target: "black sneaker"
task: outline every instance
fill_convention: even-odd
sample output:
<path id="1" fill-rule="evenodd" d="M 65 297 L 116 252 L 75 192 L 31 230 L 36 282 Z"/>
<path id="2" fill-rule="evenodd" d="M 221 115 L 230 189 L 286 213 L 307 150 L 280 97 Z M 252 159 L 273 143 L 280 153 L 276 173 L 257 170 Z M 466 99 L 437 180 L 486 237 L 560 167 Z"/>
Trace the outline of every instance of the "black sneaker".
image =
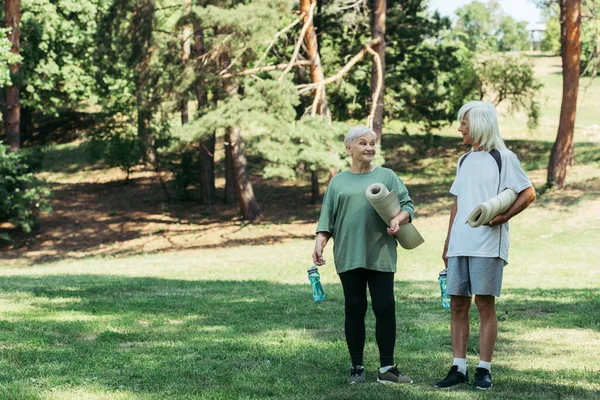
<path id="1" fill-rule="evenodd" d="M 347 383 L 352 384 L 363 383 L 365 380 L 365 371 L 364 367 L 360 366 L 352 366 L 351 368 L 350 375 L 347 379 Z"/>
<path id="2" fill-rule="evenodd" d="M 469 380 L 468 375 L 468 370 L 466 375 L 458 371 L 458 366 L 453 365 L 447 375 L 444 379 L 436 383 L 435 386 L 439 388 L 451 388 L 456 386 L 462 383 L 468 383 Z"/>
<path id="3" fill-rule="evenodd" d="M 475 376 L 474 381 L 474 385 L 476 389 L 485 390 L 492 388 L 493 384 L 492 383 L 491 374 L 489 370 L 485 368 L 476 368 Z"/>

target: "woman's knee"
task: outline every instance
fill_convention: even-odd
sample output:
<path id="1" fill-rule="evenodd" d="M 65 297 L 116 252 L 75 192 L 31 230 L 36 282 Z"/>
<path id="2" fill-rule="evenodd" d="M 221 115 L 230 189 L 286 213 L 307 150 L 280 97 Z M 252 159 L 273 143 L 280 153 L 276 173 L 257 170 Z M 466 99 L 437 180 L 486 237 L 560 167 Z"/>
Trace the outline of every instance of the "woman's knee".
<path id="1" fill-rule="evenodd" d="M 363 317 L 366 315 L 367 307 L 367 302 L 366 298 L 355 297 L 345 298 L 345 311 L 346 315 L 353 316 Z"/>

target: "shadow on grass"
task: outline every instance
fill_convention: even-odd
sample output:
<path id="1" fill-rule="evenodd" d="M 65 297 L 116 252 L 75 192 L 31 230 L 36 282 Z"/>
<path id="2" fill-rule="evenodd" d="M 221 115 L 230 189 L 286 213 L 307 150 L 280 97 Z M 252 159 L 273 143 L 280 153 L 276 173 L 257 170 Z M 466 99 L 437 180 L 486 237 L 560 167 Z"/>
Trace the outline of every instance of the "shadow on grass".
<path id="1" fill-rule="evenodd" d="M 444 374 L 450 357 L 449 314 L 439 306 L 436 282 L 396 282 L 398 336 L 396 353 L 404 371 L 415 379 L 414 385 L 389 388 L 384 385 L 367 384 L 357 389 L 344 384 L 348 360 L 343 330 L 343 294 L 339 283 L 326 284 L 327 301 L 317 304 L 311 301 L 309 285 L 290 285 L 261 281 L 197 281 L 81 275 L 61 275 L 40 277 L 4 277 L 0 282 L 0 305 L 3 310 L 0 322 L 1 353 L 0 392 L 7 390 L 38 397 L 56 390 L 82 395 L 96 391 L 109 396 L 116 393 L 155 398 L 387 398 L 447 398 L 446 394 L 432 389 L 432 384 Z M 598 327 L 600 317 L 592 312 L 600 307 L 600 290 L 566 289 L 548 291 L 510 290 L 513 299 L 501 305 L 513 309 L 510 319 L 501 324 L 525 324 L 534 330 L 549 325 L 568 329 Z M 543 393 L 560 397 L 563 393 L 576 398 L 595 398 L 596 392 L 578 387 L 581 378 L 600 383 L 589 373 L 578 371 L 529 371 L 526 376 L 499 366 L 494 397 L 499 398 L 542 398 Z M 376 379 L 373 372 L 378 365 L 373 316 L 370 310 L 367 316 L 367 344 L 365 358 L 369 381 Z M 465 389 L 464 398 L 472 398 L 476 393 Z M 562 301 L 577 298 L 577 305 Z"/>

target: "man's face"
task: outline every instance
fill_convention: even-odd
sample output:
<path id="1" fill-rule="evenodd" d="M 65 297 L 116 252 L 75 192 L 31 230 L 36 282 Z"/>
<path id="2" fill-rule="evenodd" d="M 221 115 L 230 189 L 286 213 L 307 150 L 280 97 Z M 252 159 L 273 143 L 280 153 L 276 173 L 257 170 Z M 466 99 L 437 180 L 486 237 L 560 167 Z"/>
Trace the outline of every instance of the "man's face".
<path id="1" fill-rule="evenodd" d="M 463 117 L 461 121 L 459 126 L 458 131 L 461 132 L 463 139 L 463 144 L 468 145 L 473 145 L 473 139 L 470 134 L 470 126 L 468 114 L 467 112 Z"/>

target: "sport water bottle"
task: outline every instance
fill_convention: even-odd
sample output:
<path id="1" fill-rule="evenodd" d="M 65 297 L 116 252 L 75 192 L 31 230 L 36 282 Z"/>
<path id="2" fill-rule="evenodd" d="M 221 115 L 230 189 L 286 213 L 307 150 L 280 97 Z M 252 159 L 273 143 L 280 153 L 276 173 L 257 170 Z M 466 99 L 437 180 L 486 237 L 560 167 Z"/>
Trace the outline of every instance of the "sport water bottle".
<path id="1" fill-rule="evenodd" d="M 318 266 L 314 265 L 307 270 L 308 274 L 308 278 L 311 284 L 314 302 L 318 302 L 325 300 L 325 294 L 322 287 L 320 280 L 320 275 L 317 267 Z"/>
<path id="2" fill-rule="evenodd" d="M 451 296 L 447 294 L 447 268 L 446 268 L 440 272 L 438 278 L 438 279 L 440 286 L 441 294 L 441 298 L 442 304 L 445 309 L 450 308 L 450 304 Z"/>

